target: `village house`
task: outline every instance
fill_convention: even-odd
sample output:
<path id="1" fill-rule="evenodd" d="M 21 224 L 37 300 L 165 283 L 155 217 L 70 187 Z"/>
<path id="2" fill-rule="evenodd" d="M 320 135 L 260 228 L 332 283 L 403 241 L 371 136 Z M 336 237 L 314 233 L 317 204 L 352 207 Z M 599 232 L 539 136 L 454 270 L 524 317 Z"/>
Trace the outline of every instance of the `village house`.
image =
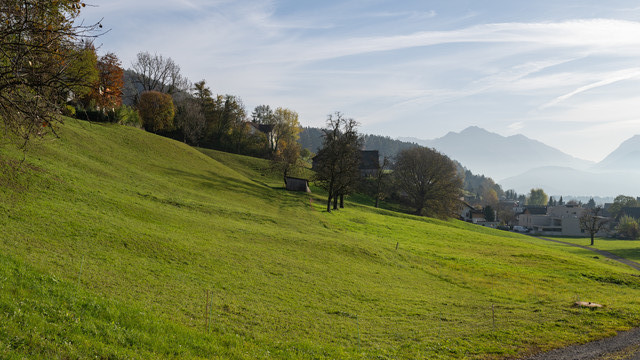
<path id="1" fill-rule="evenodd" d="M 536 206 L 526 207 L 523 213 L 518 215 L 518 225 L 528 228 L 535 234 L 546 235 L 569 236 L 584 236 L 585 232 L 580 228 L 580 218 L 586 209 L 578 205 L 563 205 L 554 207 Z"/>
<path id="2" fill-rule="evenodd" d="M 458 213 L 460 220 L 476 224 L 481 224 L 486 222 L 485 214 L 483 210 L 476 209 L 465 201 L 461 201 L 461 204 Z"/>
<path id="3" fill-rule="evenodd" d="M 259 124 L 251 121 L 246 123 L 250 126 L 248 126 L 249 134 L 253 135 L 257 134 L 262 133 L 266 136 L 269 143 L 269 147 L 274 150 L 275 146 L 274 125 L 266 124 Z"/>

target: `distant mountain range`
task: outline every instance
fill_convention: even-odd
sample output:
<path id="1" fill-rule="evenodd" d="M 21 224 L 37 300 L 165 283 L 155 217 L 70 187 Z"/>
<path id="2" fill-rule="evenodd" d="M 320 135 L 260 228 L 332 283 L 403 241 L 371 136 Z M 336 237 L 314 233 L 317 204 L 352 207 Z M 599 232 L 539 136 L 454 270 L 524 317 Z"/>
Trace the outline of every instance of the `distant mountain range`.
<path id="1" fill-rule="evenodd" d="M 480 174 L 493 179 L 505 190 L 512 189 L 519 193 L 527 193 L 533 188 L 543 188 L 548 195 L 615 197 L 620 194 L 640 197 L 640 135 L 634 136 L 624 142 L 601 162 L 596 163 L 573 157 L 539 141 L 533 140 L 523 135 L 502 136 L 473 125 L 458 133 L 451 132 L 437 139 L 427 140 L 409 137 L 396 139 L 374 135 L 365 135 L 365 149 L 370 150 L 379 150 L 381 155 L 393 157 L 403 149 L 418 145 L 431 147 L 453 159 L 475 174 Z M 300 135 L 300 144 L 314 152 L 322 145 L 322 130 L 317 128 L 305 128 Z"/>
<path id="2" fill-rule="evenodd" d="M 412 141 L 422 145 L 431 147 L 462 163 L 473 172 L 480 173 L 498 180 L 505 190 L 512 189 L 520 193 L 526 193 L 532 188 L 541 188 L 551 195 L 586 195 L 615 196 L 621 194 L 636 196 L 640 194 L 640 135 L 633 136 L 598 164 L 573 157 L 538 141 L 519 135 L 505 137 L 474 126 L 457 133 L 451 132 L 440 138 L 432 140 L 424 140 L 413 138 L 401 138 L 401 140 Z"/>
<path id="3" fill-rule="evenodd" d="M 583 170 L 590 168 L 595 163 L 573 157 L 538 141 L 530 139 L 522 135 L 516 135 L 505 137 L 472 125 L 459 133 L 451 132 L 442 137 L 432 140 L 424 140 L 413 138 L 401 138 L 401 140 L 410 141 L 433 148 L 462 163 L 473 172 L 485 174 L 498 181 L 518 175 L 530 169 L 546 166 L 553 166 L 568 167 Z"/>
<path id="4" fill-rule="evenodd" d="M 630 170 L 635 171 L 640 171 L 640 135 L 635 135 L 621 144 L 618 148 L 595 166 L 594 169 L 601 170 L 622 171 L 626 171 Z"/>

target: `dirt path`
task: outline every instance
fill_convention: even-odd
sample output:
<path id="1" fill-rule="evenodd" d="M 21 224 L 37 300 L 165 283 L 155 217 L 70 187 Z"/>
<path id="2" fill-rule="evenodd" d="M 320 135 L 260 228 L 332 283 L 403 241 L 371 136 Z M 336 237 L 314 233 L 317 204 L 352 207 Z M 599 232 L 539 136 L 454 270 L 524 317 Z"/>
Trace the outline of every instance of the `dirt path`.
<path id="1" fill-rule="evenodd" d="M 612 253 L 602 250 L 597 249 L 587 246 L 579 245 L 571 243 L 561 241 L 532 235 L 532 236 L 542 240 L 563 244 L 571 246 L 577 247 L 595 252 L 603 256 L 608 258 L 619 262 L 629 266 L 639 271 L 640 271 L 640 263 L 635 262 L 621 257 Z"/>
<path id="2" fill-rule="evenodd" d="M 581 345 L 575 345 L 560 349 L 550 351 L 526 358 L 526 360 L 634 360 L 640 360 L 640 327 L 632 330 L 624 332 L 619 332 L 618 335 Z M 636 262 L 628 260 L 606 251 L 596 249 L 589 247 L 541 237 L 534 237 L 547 241 L 564 244 L 589 250 L 608 258 L 622 263 L 640 271 L 640 264 Z"/>
<path id="3" fill-rule="evenodd" d="M 624 332 L 619 332 L 617 336 L 607 338 L 581 345 L 576 345 L 539 354 L 525 359 L 526 360 L 628 360 L 640 360 L 640 329 L 637 328 L 632 330 Z"/>

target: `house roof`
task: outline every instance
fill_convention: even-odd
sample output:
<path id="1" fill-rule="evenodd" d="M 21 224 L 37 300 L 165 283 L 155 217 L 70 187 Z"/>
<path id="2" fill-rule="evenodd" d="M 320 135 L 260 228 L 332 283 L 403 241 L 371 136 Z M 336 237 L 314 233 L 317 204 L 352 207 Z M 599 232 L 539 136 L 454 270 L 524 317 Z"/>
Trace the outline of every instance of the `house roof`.
<path id="1" fill-rule="evenodd" d="M 249 122 L 249 124 L 257 130 L 264 133 L 268 133 L 273 131 L 274 125 L 264 124 L 260 124 L 253 122 Z"/>
<path id="2" fill-rule="evenodd" d="M 639 219 L 640 217 L 640 207 L 623 207 L 622 210 L 622 214 L 629 216 L 635 219 Z"/>
<path id="3" fill-rule="evenodd" d="M 286 178 L 285 176 L 285 181 L 290 179 L 293 180 L 305 181 L 307 182 L 310 180 L 306 179 L 293 177 L 287 176 Z"/>
<path id="4" fill-rule="evenodd" d="M 380 168 L 379 161 L 379 150 L 361 150 L 360 153 L 361 157 L 360 168 L 362 170 L 370 170 L 368 169 L 376 170 Z"/>
<path id="5" fill-rule="evenodd" d="M 545 206 L 526 206 L 524 212 L 524 213 L 528 213 L 532 215 L 546 215 L 547 213 L 547 207 Z"/>

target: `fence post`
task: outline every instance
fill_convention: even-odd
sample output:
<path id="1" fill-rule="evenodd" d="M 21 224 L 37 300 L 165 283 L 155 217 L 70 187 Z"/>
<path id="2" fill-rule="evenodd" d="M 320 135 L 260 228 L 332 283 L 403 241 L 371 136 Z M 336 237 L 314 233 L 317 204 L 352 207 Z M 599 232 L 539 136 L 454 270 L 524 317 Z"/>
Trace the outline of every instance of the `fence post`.
<path id="1" fill-rule="evenodd" d="M 496 329 L 495 320 L 495 308 L 493 303 L 492 305 L 492 321 L 493 331 L 497 330 Z"/>
<path id="2" fill-rule="evenodd" d="M 358 345 L 359 351 L 361 354 L 361 340 L 360 335 L 359 318 L 357 314 L 356 315 L 357 330 L 358 334 Z"/>

